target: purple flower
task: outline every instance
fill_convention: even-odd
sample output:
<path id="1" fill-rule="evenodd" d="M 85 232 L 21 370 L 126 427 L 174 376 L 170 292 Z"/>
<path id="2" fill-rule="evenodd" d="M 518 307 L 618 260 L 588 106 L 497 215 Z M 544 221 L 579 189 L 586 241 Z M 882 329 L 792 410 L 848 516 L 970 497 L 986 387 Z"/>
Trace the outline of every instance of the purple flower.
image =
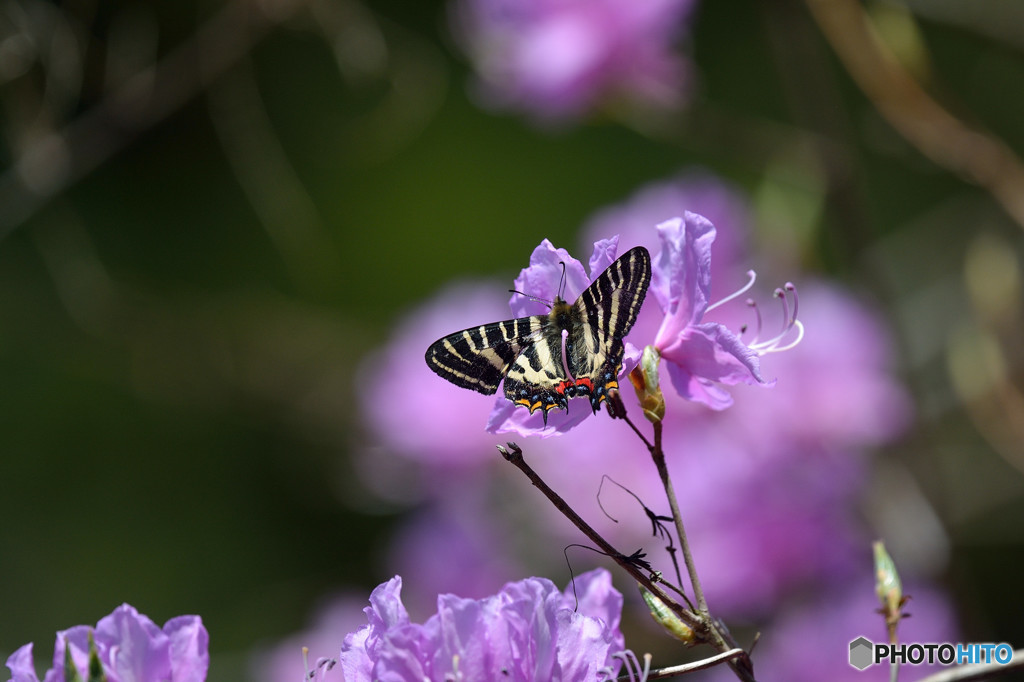
<path id="1" fill-rule="evenodd" d="M 365 612 L 369 624 L 346 637 L 339 660 L 347 682 L 448 680 L 571 681 L 596 680 L 597 671 L 615 663 L 611 656 L 623 649 L 623 637 L 618 628 L 623 598 L 612 586 L 609 572 L 598 569 L 575 578 L 579 608 L 570 588 L 561 594 L 549 580 L 533 577 L 506 585 L 498 594 L 477 601 L 448 594 L 437 597 L 438 612 L 421 625 L 411 622 L 401 600 L 401 578 L 396 577 L 374 589 Z"/>
<path id="2" fill-rule="evenodd" d="M 514 283 L 515 289 L 528 295 L 513 294 L 510 301 L 512 316 L 548 315 L 549 307 L 541 301 L 551 301 L 560 295 L 571 304 L 616 258 L 618 237 L 594 242 L 592 255 L 589 262 L 589 277 L 584 266 L 564 249 L 556 249 L 546 238 L 531 254 L 529 266 L 521 271 Z M 494 433 L 514 432 L 524 436 L 546 437 L 563 433 L 575 427 L 592 414 L 593 410 L 574 405 L 571 401 L 569 410 L 552 410 L 545 421 L 541 409 L 532 414 L 510 402 L 500 388 L 487 425 L 487 431 Z M 622 372 L 629 372 L 639 359 L 639 350 L 627 341 Z"/>
<path id="3" fill-rule="evenodd" d="M 44 676 L 45 682 L 64 682 L 65 649 L 69 649 L 74 666 L 83 678 L 87 678 L 89 655 L 88 636 L 92 630 L 96 650 L 108 682 L 204 682 L 209 662 L 207 632 L 198 616 L 179 616 L 168 621 L 162 629 L 130 605 L 124 604 L 97 623 L 96 627 L 78 626 L 57 633 L 52 667 Z M 7 665 L 12 675 L 11 682 L 38 682 L 33 662 L 31 642 L 21 647 L 8 658 Z"/>
<path id="4" fill-rule="evenodd" d="M 483 98 L 494 107 L 524 111 L 546 120 L 575 118 L 603 104 L 616 102 L 659 108 L 677 107 L 685 101 L 690 65 L 672 49 L 686 31 L 686 24 L 695 0 L 651 0 L 639 3 L 632 0 L 459 0 L 454 12 L 454 32 L 476 67 Z"/>
<path id="5" fill-rule="evenodd" d="M 705 217 L 687 211 L 682 218 L 675 218 L 657 226 L 662 247 L 652 267 L 652 291 L 666 315 L 653 344 L 667 363 L 667 368 L 674 386 L 681 396 L 719 410 L 731 406 L 733 397 L 717 384 L 766 384 L 760 373 L 759 353 L 745 344 L 722 324 L 702 321 L 709 307 L 711 272 L 711 248 L 716 232 L 714 227 Z"/>

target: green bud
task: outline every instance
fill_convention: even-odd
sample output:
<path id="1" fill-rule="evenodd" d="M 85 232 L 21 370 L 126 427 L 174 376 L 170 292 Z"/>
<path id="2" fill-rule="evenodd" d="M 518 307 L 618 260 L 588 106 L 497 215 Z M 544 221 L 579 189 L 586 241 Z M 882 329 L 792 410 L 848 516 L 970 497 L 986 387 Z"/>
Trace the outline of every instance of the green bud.
<path id="1" fill-rule="evenodd" d="M 876 592 L 881 604 L 880 612 L 885 618 L 890 643 L 896 644 L 897 640 L 896 632 L 898 623 L 903 616 L 901 609 L 907 600 L 902 591 L 902 585 L 895 564 L 881 541 L 874 541 L 873 549 L 876 579 Z"/>
<path id="2" fill-rule="evenodd" d="M 684 623 L 681 618 L 659 598 L 641 585 L 638 585 L 642 596 L 654 620 L 659 624 L 671 635 L 677 639 L 689 645 L 694 644 L 694 634 L 691 628 Z"/>

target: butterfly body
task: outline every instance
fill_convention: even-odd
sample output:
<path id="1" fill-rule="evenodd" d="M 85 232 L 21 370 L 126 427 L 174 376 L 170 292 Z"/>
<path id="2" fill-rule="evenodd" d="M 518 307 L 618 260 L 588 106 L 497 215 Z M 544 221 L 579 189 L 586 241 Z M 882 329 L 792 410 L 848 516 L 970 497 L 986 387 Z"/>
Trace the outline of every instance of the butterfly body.
<path id="1" fill-rule="evenodd" d="M 610 390 L 618 388 L 617 380 L 624 352 L 623 338 L 633 326 L 650 282 L 650 257 L 646 249 L 638 246 L 617 259 L 588 286 L 571 305 L 557 296 L 548 314 L 518 318 L 474 327 L 443 337 L 431 345 L 426 352 L 427 365 L 438 375 L 459 386 L 487 394 L 494 394 L 503 378 L 505 397 L 516 405 L 526 407 L 532 413 L 542 409 L 545 423 L 549 411 L 556 408 L 567 410 L 570 397 L 588 397 L 595 413 Z"/>

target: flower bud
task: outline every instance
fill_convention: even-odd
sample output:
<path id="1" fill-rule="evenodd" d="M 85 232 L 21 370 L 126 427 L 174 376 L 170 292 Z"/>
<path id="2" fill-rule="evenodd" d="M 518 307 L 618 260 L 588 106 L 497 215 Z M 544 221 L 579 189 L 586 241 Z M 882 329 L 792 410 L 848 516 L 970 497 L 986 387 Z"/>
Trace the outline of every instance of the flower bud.
<path id="1" fill-rule="evenodd" d="M 655 347 L 650 345 L 644 348 L 640 363 L 630 372 L 629 378 L 634 387 L 645 416 L 651 423 L 657 423 L 663 420 L 665 413 L 665 406 L 664 397 L 659 384 L 659 373 L 660 353 Z"/>
<path id="2" fill-rule="evenodd" d="M 876 578 L 876 592 L 881 604 L 880 613 L 885 617 L 890 643 L 897 643 L 896 630 L 899 621 L 903 616 L 901 608 L 907 600 L 902 591 L 902 585 L 894 563 L 881 541 L 874 541 L 873 546 L 874 559 Z"/>
<path id="3" fill-rule="evenodd" d="M 677 639 L 689 645 L 694 644 L 694 631 L 683 622 L 675 612 L 671 609 L 659 598 L 641 585 L 637 584 L 642 596 L 654 620 L 659 624 L 671 635 Z"/>

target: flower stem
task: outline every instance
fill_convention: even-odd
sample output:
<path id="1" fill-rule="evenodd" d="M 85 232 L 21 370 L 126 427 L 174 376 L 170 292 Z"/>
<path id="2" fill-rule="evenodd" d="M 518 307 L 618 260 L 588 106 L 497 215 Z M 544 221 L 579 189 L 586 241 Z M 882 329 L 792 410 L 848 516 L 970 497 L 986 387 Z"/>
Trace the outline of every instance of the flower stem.
<path id="1" fill-rule="evenodd" d="M 694 592 L 698 610 L 704 618 L 709 618 L 709 612 L 706 600 L 685 531 L 674 488 L 667 467 L 664 452 L 662 446 L 662 423 L 654 423 L 654 445 L 650 447 L 650 451 L 666 494 L 669 503 L 671 515 L 674 521 L 684 560 Z"/>
<path id="2" fill-rule="evenodd" d="M 649 443 L 627 417 L 623 417 L 640 437 L 648 448 L 656 467 L 667 497 L 679 540 L 684 560 L 697 603 L 698 615 L 701 622 L 701 631 L 707 640 L 717 649 L 722 652 L 738 646 L 727 631 L 723 632 L 718 626 L 710 613 L 685 531 L 675 492 L 668 470 L 662 445 L 663 426 L 660 421 L 654 421 L 654 443 Z M 749 657 L 745 656 L 728 662 L 730 666 L 739 678 L 746 681 L 754 679 Z"/>

